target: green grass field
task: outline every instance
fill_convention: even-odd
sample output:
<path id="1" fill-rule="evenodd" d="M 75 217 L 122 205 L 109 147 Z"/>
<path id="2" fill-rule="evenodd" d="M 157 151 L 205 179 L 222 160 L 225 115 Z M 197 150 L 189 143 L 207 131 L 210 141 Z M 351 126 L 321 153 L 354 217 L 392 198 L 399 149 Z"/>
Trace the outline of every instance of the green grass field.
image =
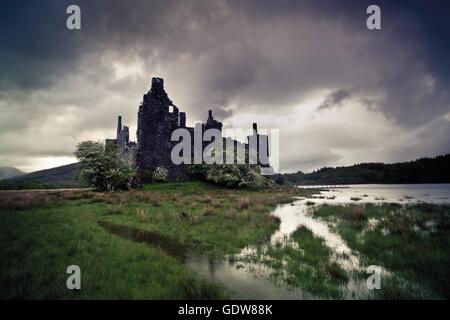
<path id="1" fill-rule="evenodd" d="M 225 258 L 234 263 L 257 263 L 270 269 L 269 278 L 276 285 L 281 282 L 289 287 L 298 288 L 316 298 L 349 298 L 348 285 L 353 280 L 365 285 L 366 271 L 350 272 L 334 260 L 334 254 L 322 239 L 303 226 L 299 227 L 285 243 L 268 244 L 268 240 L 281 222 L 270 214 L 277 204 L 291 202 L 295 196 L 308 197 L 317 191 L 292 188 L 277 188 L 253 190 L 230 190 L 199 182 L 147 184 L 142 190 L 107 193 L 100 193 L 87 190 L 28 192 L 0 192 L 0 298 L 51 299 L 223 299 L 233 296 L 223 284 L 212 282 L 186 267 L 179 252 L 196 254 L 220 260 Z M 308 206 L 311 216 L 328 224 L 331 230 L 340 236 L 365 268 L 370 265 L 381 265 L 388 273 L 383 276 L 382 289 L 355 297 L 391 299 L 418 298 L 449 299 L 450 285 L 449 230 L 450 206 L 422 204 L 411 205 L 385 204 L 355 204 Z M 82 289 L 78 291 L 67 290 L 67 267 L 74 264 L 81 267 Z M 264 255 L 248 256 L 240 260 L 238 253 L 247 246 L 264 249 Z M 144 238 L 148 243 L 142 243 L 132 237 Z"/>
<path id="2" fill-rule="evenodd" d="M 66 299 L 101 298 L 134 299 L 193 299 L 228 298 L 228 291 L 219 284 L 207 282 L 198 275 L 188 270 L 181 261 L 158 248 L 134 242 L 111 234 L 98 224 L 103 221 L 119 225 L 130 226 L 164 235 L 183 249 L 215 257 L 238 252 L 243 247 L 263 241 L 277 228 L 279 221 L 269 214 L 276 204 L 291 201 L 293 196 L 309 192 L 287 188 L 256 190 L 228 190 L 197 182 L 156 184 L 145 186 L 143 190 L 111 193 L 98 193 L 90 191 L 64 191 L 2 193 L 0 201 L 0 261 L 0 298 Z M 82 290 L 74 291 L 66 289 L 66 268 L 73 264 L 80 266 L 82 275 Z"/>

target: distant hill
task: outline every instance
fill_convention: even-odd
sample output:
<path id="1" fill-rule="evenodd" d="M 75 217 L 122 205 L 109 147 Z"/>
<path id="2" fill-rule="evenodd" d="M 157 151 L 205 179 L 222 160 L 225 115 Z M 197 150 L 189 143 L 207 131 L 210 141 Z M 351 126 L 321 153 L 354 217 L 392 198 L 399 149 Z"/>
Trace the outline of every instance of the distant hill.
<path id="1" fill-rule="evenodd" d="M 5 179 L 11 178 L 17 176 L 19 176 L 25 174 L 25 173 L 18 169 L 13 167 L 0 167 L 0 180 Z"/>
<path id="2" fill-rule="evenodd" d="M 311 184 L 316 185 L 339 184 L 389 183 L 450 183 L 450 154 L 434 157 L 432 158 L 424 158 L 409 162 L 389 164 L 377 163 L 363 163 L 350 166 L 332 168 L 326 167 L 310 173 L 304 173 L 300 172 L 289 174 L 283 174 L 285 180 L 297 185 L 304 185 Z"/>
<path id="3" fill-rule="evenodd" d="M 79 182 L 75 180 L 75 172 L 79 164 L 75 163 L 49 169 L 37 171 L 8 179 L 0 181 L 0 189 L 21 189 L 28 188 L 32 189 L 39 188 L 53 188 L 74 187 L 78 187 L 80 186 Z"/>

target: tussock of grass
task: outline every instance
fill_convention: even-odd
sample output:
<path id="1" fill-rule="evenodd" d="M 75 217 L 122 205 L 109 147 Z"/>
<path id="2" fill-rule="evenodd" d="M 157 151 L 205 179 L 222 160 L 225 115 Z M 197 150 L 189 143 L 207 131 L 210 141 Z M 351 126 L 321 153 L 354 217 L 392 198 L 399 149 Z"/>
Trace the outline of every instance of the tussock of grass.
<path id="1" fill-rule="evenodd" d="M 148 218 L 146 211 L 143 209 L 137 209 L 136 212 L 136 214 L 138 221 L 142 223 L 147 222 Z"/>
<path id="2" fill-rule="evenodd" d="M 364 207 L 353 207 L 351 208 L 343 214 L 343 218 L 347 220 L 354 221 L 362 221 L 367 219 Z"/>
<path id="3" fill-rule="evenodd" d="M 395 214 L 384 217 L 381 218 L 381 225 L 389 231 L 389 233 L 394 234 L 398 234 L 400 235 L 407 231 L 412 227 L 410 221 L 408 217 L 402 214 Z"/>
<path id="4" fill-rule="evenodd" d="M 332 277 L 330 278 L 336 279 L 343 282 L 341 283 L 348 281 L 348 276 L 346 272 L 335 262 L 324 263 L 324 268 L 325 272 L 329 274 Z"/>
<path id="5" fill-rule="evenodd" d="M 108 197 L 107 198 L 107 194 L 98 192 L 97 194 L 96 192 L 96 194 L 92 196 L 92 201 L 95 202 L 106 202 Z"/>
<path id="6" fill-rule="evenodd" d="M 143 203 L 146 203 L 155 206 L 159 206 L 161 200 L 165 200 L 165 196 L 164 198 L 158 193 L 151 193 L 139 191 L 135 191 L 128 194 L 128 195 L 132 201 Z M 170 197 L 174 196 L 175 195 L 170 195 Z"/>
<path id="7" fill-rule="evenodd" d="M 239 198 L 236 204 L 236 208 L 240 210 L 244 210 L 249 208 L 251 205 L 251 200 L 247 197 L 241 197 L 243 198 Z"/>
<path id="8" fill-rule="evenodd" d="M 200 201 L 206 204 L 211 204 L 213 201 L 213 199 L 211 195 L 209 194 L 207 194 L 203 196 L 200 199 Z"/>
<path id="9" fill-rule="evenodd" d="M 122 204 L 117 204 L 115 205 L 111 205 L 107 206 L 107 208 L 105 212 L 106 215 L 113 215 L 120 214 L 124 214 L 124 208 Z"/>
<path id="10" fill-rule="evenodd" d="M 217 297 L 226 297 L 227 293 L 224 290 L 223 286 L 217 283 L 208 283 L 207 281 L 203 280 L 198 281 L 198 280 L 191 278 L 186 278 L 179 282 L 179 288 L 182 295 L 188 300 L 194 300 L 203 299 L 201 300 L 210 299 L 217 299 Z"/>
<path id="11" fill-rule="evenodd" d="M 210 216 L 214 214 L 214 209 L 210 206 L 206 206 L 203 213 L 204 216 Z"/>
<path id="12" fill-rule="evenodd" d="M 232 219 L 236 219 L 237 215 L 237 211 L 233 208 L 231 208 L 225 212 L 227 213 L 225 214 L 226 218 Z"/>

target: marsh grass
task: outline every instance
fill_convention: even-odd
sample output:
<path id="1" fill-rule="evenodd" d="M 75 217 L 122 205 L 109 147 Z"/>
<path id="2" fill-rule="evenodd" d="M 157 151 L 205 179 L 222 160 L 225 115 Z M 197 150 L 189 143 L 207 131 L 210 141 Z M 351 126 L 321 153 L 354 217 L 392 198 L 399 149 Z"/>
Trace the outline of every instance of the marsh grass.
<path id="1" fill-rule="evenodd" d="M 263 258 L 260 260 L 270 268 L 270 275 L 276 282 L 281 281 L 295 288 L 300 288 L 308 292 L 313 296 L 324 298 L 340 298 L 343 294 L 341 288 L 348 280 L 348 274 L 336 263 L 331 261 L 332 254 L 329 248 L 325 245 L 324 240 L 315 236 L 310 230 L 301 225 L 291 236 L 291 240 L 287 239 L 269 245 L 263 253 Z M 258 257 L 246 257 L 247 260 L 258 260 Z"/>
<path id="2" fill-rule="evenodd" d="M 52 199 L 56 199 L 53 193 L 49 194 L 42 192 L 0 192 L 0 209 L 23 210 L 29 209 L 38 206 L 47 206 L 51 203 Z"/>
<path id="3" fill-rule="evenodd" d="M 120 203 L 118 204 L 112 205 L 108 205 L 106 209 L 105 214 L 108 215 L 124 214 L 124 206 Z"/>
<path id="4" fill-rule="evenodd" d="M 236 208 L 240 210 L 245 210 L 249 208 L 252 204 L 250 198 L 246 197 L 242 197 L 241 199 L 240 197 L 236 203 Z"/>
<path id="5" fill-rule="evenodd" d="M 146 245 L 124 240 L 107 232 L 96 224 L 96 220 L 103 215 L 105 207 L 97 204 L 75 204 L 70 206 L 66 205 L 50 209 L 43 207 L 20 211 L 0 210 L 0 248 L 2 260 L 0 267 L 0 298 L 5 299 L 186 299 L 220 299 L 229 297 L 227 291 L 219 285 L 207 282 L 189 270 L 176 259 L 164 254 L 159 250 Z M 79 265 L 82 271 L 82 290 L 74 291 L 66 289 L 66 281 L 68 276 L 66 272 L 67 267 L 72 264 Z"/>
<path id="6" fill-rule="evenodd" d="M 344 283 L 348 281 L 349 277 L 346 271 L 339 266 L 339 264 L 335 262 L 329 262 L 324 264 L 324 271 L 331 276 L 331 278 L 335 279 Z"/>
<path id="7" fill-rule="evenodd" d="M 209 206 L 206 206 L 203 212 L 203 215 L 206 216 L 210 216 L 214 214 L 214 210 L 213 207 Z"/>
<path id="8" fill-rule="evenodd" d="M 205 195 L 201 197 L 200 196 L 200 201 L 206 204 L 211 204 L 213 201 L 213 199 L 211 195 L 209 194 L 207 194 Z"/>
<path id="9" fill-rule="evenodd" d="M 89 298 L 160 299 L 221 298 L 228 297 L 228 293 L 220 286 L 201 280 L 199 276 L 189 272 L 185 266 L 167 256 L 163 251 L 121 239 L 108 233 L 96 224 L 101 221 L 137 228 L 172 238 L 189 250 L 215 258 L 238 253 L 244 247 L 266 241 L 279 225 L 279 219 L 269 214 L 278 203 L 291 201 L 297 196 L 307 196 L 311 191 L 289 188 L 280 188 L 257 190 L 227 190 L 199 182 L 147 184 L 139 191 L 101 193 L 92 191 L 0 193 L 0 250 L 3 262 L 0 267 L 1 298 L 42 298 L 65 299 Z M 67 278 L 66 269 L 69 264 L 81 265 L 83 272 L 83 290 L 77 293 L 67 290 L 65 285 Z M 242 209 L 235 204 L 242 198 Z"/>
<path id="10" fill-rule="evenodd" d="M 237 211 L 233 208 L 232 208 L 228 210 L 227 210 L 225 214 L 225 217 L 231 219 L 236 219 L 237 215 Z"/>
<path id="11" fill-rule="evenodd" d="M 367 216 L 366 216 L 364 207 L 352 207 L 342 215 L 343 218 L 350 221 L 363 221 L 367 219 Z"/>
<path id="12" fill-rule="evenodd" d="M 186 278 L 179 282 L 179 288 L 181 293 L 187 300 L 208 299 L 217 299 L 217 297 L 225 296 L 229 294 L 224 288 L 221 284 L 213 282 L 214 283 L 209 283 L 203 279 L 199 281 L 195 279 L 191 278 Z"/>
<path id="13" fill-rule="evenodd" d="M 401 205 L 392 203 L 376 205 L 372 204 L 337 206 L 319 206 L 313 213 L 314 217 L 330 222 L 330 226 L 341 235 L 351 249 L 359 252 L 365 265 L 380 265 L 393 272 L 393 276 L 387 279 L 386 290 L 376 290 L 375 297 L 383 298 L 413 298 L 417 299 L 428 298 L 450 298 L 450 257 L 447 252 L 450 245 L 450 232 L 449 228 L 450 214 L 450 205 L 422 204 Z M 379 221 L 371 228 L 367 228 L 368 220 Z M 363 209 L 364 215 L 358 213 L 361 209 Z"/>
<path id="14" fill-rule="evenodd" d="M 143 209 L 137 209 L 136 212 L 136 214 L 138 221 L 142 223 L 147 222 L 148 218 L 147 212 Z"/>

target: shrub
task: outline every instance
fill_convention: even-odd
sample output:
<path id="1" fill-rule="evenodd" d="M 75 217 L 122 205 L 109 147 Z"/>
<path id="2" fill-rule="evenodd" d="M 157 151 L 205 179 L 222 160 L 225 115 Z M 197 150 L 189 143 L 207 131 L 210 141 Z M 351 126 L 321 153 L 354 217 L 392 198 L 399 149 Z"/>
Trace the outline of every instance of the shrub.
<path id="1" fill-rule="evenodd" d="M 211 165 L 207 172 L 206 180 L 225 187 L 230 188 L 234 188 L 238 187 L 243 177 L 239 170 L 240 168 L 236 165 Z"/>
<path id="2" fill-rule="evenodd" d="M 251 169 L 246 172 L 244 177 L 240 180 L 239 187 L 251 187 L 256 188 L 265 187 L 273 185 L 273 182 L 263 176 L 258 172 L 253 169 Z"/>
<path id="3" fill-rule="evenodd" d="M 149 169 L 144 172 L 144 180 L 147 182 L 151 182 L 155 183 L 160 182 L 166 182 L 168 178 L 168 170 L 163 167 L 157 167 L 153 169 Z"/>
<path id="4" fill-rule="evenodd" d="M 128 182 L 128 188 L 131 189 L 138 189 L 142 187 L 142 183 L 141 178 L 138 174 L 134 174 L 136 175 L 131 176 Z"/>
<path id="5" fill-rule="evenodd" d="M 153 175 L 153 181 L 156 182 L 163 182 L 167 181 L 168 175 L 168 170 L 162 167 L 158 167 L 154 170 Z"/>
<path id="6" fill-rule="evenodd" d="M 218 185 L 229 188 L 250 187 L 256 188 L 270 186 L 274 184 L 272 181 L 262 176 L 259 172 L 259 167 L 254 165 L 228 164 L 215 164 L 211 165 L 188 165 L 188 174 L 193 178 L 203 180 Z"/>

